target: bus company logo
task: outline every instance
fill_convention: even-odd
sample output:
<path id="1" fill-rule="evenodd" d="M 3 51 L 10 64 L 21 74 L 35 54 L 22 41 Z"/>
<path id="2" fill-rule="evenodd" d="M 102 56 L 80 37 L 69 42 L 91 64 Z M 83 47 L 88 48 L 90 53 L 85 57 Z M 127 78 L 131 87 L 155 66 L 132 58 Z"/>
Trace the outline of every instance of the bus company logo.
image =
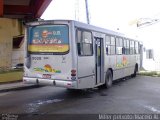
<path id="1" fill-rule="evenodd" d="M 46 72 L 57 73 L 61 73 L 61 70 L 57 70 L 52 68 L 51 65 L 47 64 L 46 65 L 45 64 L 43 68 L 38 67 L 34 68 L 34 71 L 39 72 Z"/>

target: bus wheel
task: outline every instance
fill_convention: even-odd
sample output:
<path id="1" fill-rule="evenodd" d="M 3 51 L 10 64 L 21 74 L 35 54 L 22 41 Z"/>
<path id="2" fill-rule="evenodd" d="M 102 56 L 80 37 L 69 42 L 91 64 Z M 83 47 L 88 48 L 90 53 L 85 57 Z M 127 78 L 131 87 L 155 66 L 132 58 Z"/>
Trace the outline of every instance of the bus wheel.
<path id="1" fill-rule="evenodd" d="M 105 81 L 105 86 L 106 88 L 110 88 L 112 86 L 112 82 L 113 78 L 112 73 L 109 69 L 106 74 Z"/>
<path id="2" fill-rule="evenodd" d="M 134 73 L 130 76 L 132 77 L 136 77 L 138 70 L 138 65 L 135 65 Z"/>

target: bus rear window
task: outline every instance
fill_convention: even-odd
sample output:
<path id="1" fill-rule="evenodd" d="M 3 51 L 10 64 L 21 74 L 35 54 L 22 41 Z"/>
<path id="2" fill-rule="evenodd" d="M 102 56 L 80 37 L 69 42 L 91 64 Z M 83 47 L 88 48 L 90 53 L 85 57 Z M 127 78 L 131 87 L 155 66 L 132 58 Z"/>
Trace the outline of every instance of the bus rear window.
<path id="1" fill-rule="evenodd" d="M 40 53 L 64 53 L 69 51 L 69 39 L 68 26 L 66 25 L 44 25 L 40 26 L 36 26 L 30 27 L 28 29 L 28 50 L 29 52 Z"/>

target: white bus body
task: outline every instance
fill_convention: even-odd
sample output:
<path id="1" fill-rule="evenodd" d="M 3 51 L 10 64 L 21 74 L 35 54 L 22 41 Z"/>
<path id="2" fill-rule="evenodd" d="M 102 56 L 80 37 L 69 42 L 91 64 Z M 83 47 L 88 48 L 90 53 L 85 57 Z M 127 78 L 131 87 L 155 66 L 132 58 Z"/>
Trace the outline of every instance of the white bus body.
<path id="1" fill-rule="evenodd" d="M 61 87 L 65 87 L 71 89 L 80 89 L 91 88 L 102 85 L 106 85 L 106 87 L 110 87 L 112 83 L 112 80 L 114 80 L 125 77 L 131 75 L 135 76 L 137 71 L 139 70 L 140 62 L 139 46 L 139 42 L 132 39 L 127 38 L 123 35 L 119 33 L 79 22 L 70 20 L 57 20 L 53 21 L 39 21 L 26 24 L 25 51 L 25 56 L 24 71 L 25 69 L 23 80 L 26 83 L 45 85 L 51 85 Z"/>

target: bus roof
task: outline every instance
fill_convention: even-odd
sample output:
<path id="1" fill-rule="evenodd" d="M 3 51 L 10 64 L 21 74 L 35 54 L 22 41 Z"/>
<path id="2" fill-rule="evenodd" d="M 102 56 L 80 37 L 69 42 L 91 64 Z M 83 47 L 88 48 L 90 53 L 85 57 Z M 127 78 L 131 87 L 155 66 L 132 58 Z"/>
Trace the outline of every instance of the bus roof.
<path id="1" fill-rule="evenodd" d="M 77 27 L 84 29 L 92 30 L 96 32 L 100 32 L 105 34 L 109 34 L 115 36 L 113 35 L 125 38 L 130 39 L 137 40 L 134 38 L 128 37 L 127 35 L 122 33 L 111 30 L 105 28 L 99 27 L 92 25 L 77 21 L 73 20 L 42 20 L 40 19 L 39 21 L 35 21 L 26 23 L 26 26 L 34 26 L 46 24 L 53 24 L 58 21 L 59 22 L 69 22 L 67 23 L 71 22 L 72 23 Z"/>

